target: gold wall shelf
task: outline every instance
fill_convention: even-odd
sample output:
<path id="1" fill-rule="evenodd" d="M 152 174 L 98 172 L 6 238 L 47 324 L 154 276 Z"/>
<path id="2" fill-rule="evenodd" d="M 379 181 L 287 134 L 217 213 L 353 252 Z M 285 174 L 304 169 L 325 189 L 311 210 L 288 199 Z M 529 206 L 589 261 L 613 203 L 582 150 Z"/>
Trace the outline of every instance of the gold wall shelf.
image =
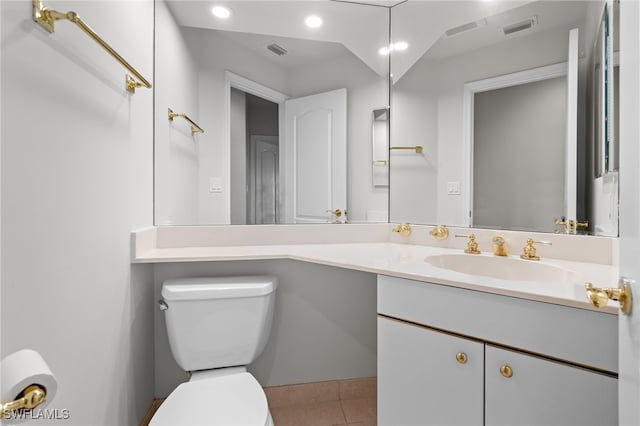
<path id="1" fill-rule="evenodd" d="M 416 154 L 421 154 L 423 151 L 423 147 L 421 146 L 394 146 L 390 147 L 390 150 L 411 150 L 415 151 Z"/>
<path id="2" fill-rule="evenodd" d="M 169 107 L 168 112 L 168 117 L 169 121 L 173 121 L 174 118 L 177 117 L 183 118 L 188 121 L 191 125 L 191 132 L 192 136 L 196 133 L 204 133 L 204 130 L 185 114 L 178 113 L 174 113 Z"/>
<path id="3" fill-rule="evenodd" d="M 153 86 L 134 68 L 80 18 L 77 13 L 72 11 L 65 13 L 58 12 L 49 8 L 40 0 L 33 0 L 33 20 L 39 24 L 50 33 L 55 32 L 54 23 L 59 20 L 67 20 L 75 24 L 92 39 L 96 42 L 115 59 L 137 78 L 137 82 L 134 78 L 127 74 L 125 80 L 126 90 L 131 93 L 135 93 L 136 87 L 143 87 L 150 88 Z"/>

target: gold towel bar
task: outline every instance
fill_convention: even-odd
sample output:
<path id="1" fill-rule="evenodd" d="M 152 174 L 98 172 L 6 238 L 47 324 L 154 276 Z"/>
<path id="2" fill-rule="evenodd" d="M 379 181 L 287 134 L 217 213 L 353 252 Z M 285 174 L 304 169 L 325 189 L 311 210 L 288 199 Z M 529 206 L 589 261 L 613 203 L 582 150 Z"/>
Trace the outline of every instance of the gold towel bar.
<path id="1" fill-rule="evenodd" d="M 389 148 L 391 149 L 389 150 L 415 150 L 415 153 L 422 153 L 423 151 L 423 147 L 421 146 L 393 146 Z"/>
<path id="2" fill-rule="evenodd" d="M 168 119 L 172 122 L 175 117 L 179 117 L 183 118 L 188 121 L 191 125 L 191 132 L 192 136 L 196 133 L 204 133 L 204 130 L 199 126 L 185 114 L 174 113 L 169 107 L 168 112 Z"/>
<path id="3" fill-rule="evenodd" d="M 126 74 L 126 90 L 131 93 L 135 93 L 136 87 L 142 87 L 151 88 L 152 86 L 146 79 L 100 37 L 85 23 L 80 18 L 76 12 L 71 12 L 63 13 L 50 9 L 40 0 L 33 0 L 33 20 L 39 24 L 49 32 L 53 34 L 55 21 L 65 19 L 75 24 L 119 62 L 139 80 L 138 81 Z"/>

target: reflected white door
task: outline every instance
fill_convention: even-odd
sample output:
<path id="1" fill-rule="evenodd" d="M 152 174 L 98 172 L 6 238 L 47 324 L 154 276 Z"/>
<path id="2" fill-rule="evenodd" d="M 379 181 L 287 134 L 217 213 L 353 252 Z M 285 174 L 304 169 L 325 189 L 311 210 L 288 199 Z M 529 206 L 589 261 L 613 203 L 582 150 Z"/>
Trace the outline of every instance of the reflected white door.
<path id="1" fill-rule="evenodd" d="M 638 168 L 640 161 L 640 91 L 640 4 L 634 0 L 622 0 L 620 6 L 620 87 L 625 87 L 620 92 L 620 251 L 620 275 L 637 280 L 640 278 L 640 264 L 638 260 L 638 245 L 640 241 L 640 172 Z M 634 298 L 631 316 L 619 315 L 619 425 L 640 425 L 640 285 L 636 282 L 631 285 Z M 608 287 L 617 283 L 607 283 Z"/>
<path id="2" fill-rule="evenodd" d="M 251 142 L 250 163 L 249 190 L 249 198 L 248 202 L 249 210 L 249 224 L 272 224 L 279 223 L 279 197 L 278 193 L 279 183 L 279 157 L 278 136 L 255 136 L 251 135 Z"/>
<path id="3" fill-rule="evenodd" d="M 338 209 L 345 211 L 347 204 L 347 139 L 346 118 L 347 94 L 346 88 L 285 101 L 285 131 L 283 179 L 284 183 L 284 207 L 286 223 L 324 223 L 333 218 L 327 211 Z"/>
<path id="4" fill-rule="evenodd" d="M 577 189 L 577 128 L 578 88 L 578 80 L 579 30 L 577 28 L 570 30 L 569 39 L 569 44 L 567 64 L 567 122 L 565 182 L 564 215 L 567 220 L 579 220 L 584 219 L 576 217 Z"/>

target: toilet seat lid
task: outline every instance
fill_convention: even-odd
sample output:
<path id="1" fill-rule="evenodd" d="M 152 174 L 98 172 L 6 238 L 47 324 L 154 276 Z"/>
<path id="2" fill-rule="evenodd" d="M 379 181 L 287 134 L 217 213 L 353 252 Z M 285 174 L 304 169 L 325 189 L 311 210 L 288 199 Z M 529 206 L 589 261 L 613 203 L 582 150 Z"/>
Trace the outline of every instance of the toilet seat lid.
<path id="1" fill-rule="evenodd" d="M 245 372 L 218 377 L 195 380 L 179 385 L 162 404 L 153 417 L 149 425 L 170 425 L 253 426 L 262 426 L 267 424 L 268 414 L 268 405 L 263 389 L 251 374 Z"/>

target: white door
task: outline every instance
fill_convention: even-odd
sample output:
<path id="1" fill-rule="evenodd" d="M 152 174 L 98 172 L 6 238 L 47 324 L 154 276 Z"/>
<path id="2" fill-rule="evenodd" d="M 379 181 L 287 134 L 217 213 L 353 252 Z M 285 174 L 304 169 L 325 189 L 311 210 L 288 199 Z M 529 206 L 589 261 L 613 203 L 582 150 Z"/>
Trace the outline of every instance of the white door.
<path id="1" fill-rule="evenodd" d="M 249 186 L 249 198 L 248 202 L 249 210 L 249 224 L 272 224 L 279 223 L 279 188 L 279 149 L 277 136 L 261 136 L 251 135 Z"/>
<path id="2" fill-rule="evenodd" d="M 640 171 L 638 167 L 640 163 L 640 90 L 640 7 L 637 0 L 622 0 L 620 6 L 620 86 L 625 89 L 620 91 L 620 275 L 638 280 L 640 276 L 640 263 L 638 259 L 640 243 Z M 619 315 L 619 425 L 640 425 L 640 286 L 634 282 L 632 289 L 634 300 L 631 315 Z"/>
<path id="3" fill-rule="evenodd" d="M 567 120 L 565 181 L 564 214 L 566 220 L 579 220 L 584 219 L 576 217 L 577 189 L 577 118 L 578 96 L 578 78 L 579 30 L 577 28 L 570 30 L 569 39 L 569 44 L 567 64 Z"/>
<path id="4" fill-rule="evenodd" d="M 286 223 L 324 223 L 335 219 L 328 211 L 339 209 L 344 212 L 347 206 L 347 140 L 346 117 L 347 95 L 346 88 L 285 101 L 285 139 L 283 157 L 284 207 Z M 344 214 L 339 219 L 344 220 Z"/>

